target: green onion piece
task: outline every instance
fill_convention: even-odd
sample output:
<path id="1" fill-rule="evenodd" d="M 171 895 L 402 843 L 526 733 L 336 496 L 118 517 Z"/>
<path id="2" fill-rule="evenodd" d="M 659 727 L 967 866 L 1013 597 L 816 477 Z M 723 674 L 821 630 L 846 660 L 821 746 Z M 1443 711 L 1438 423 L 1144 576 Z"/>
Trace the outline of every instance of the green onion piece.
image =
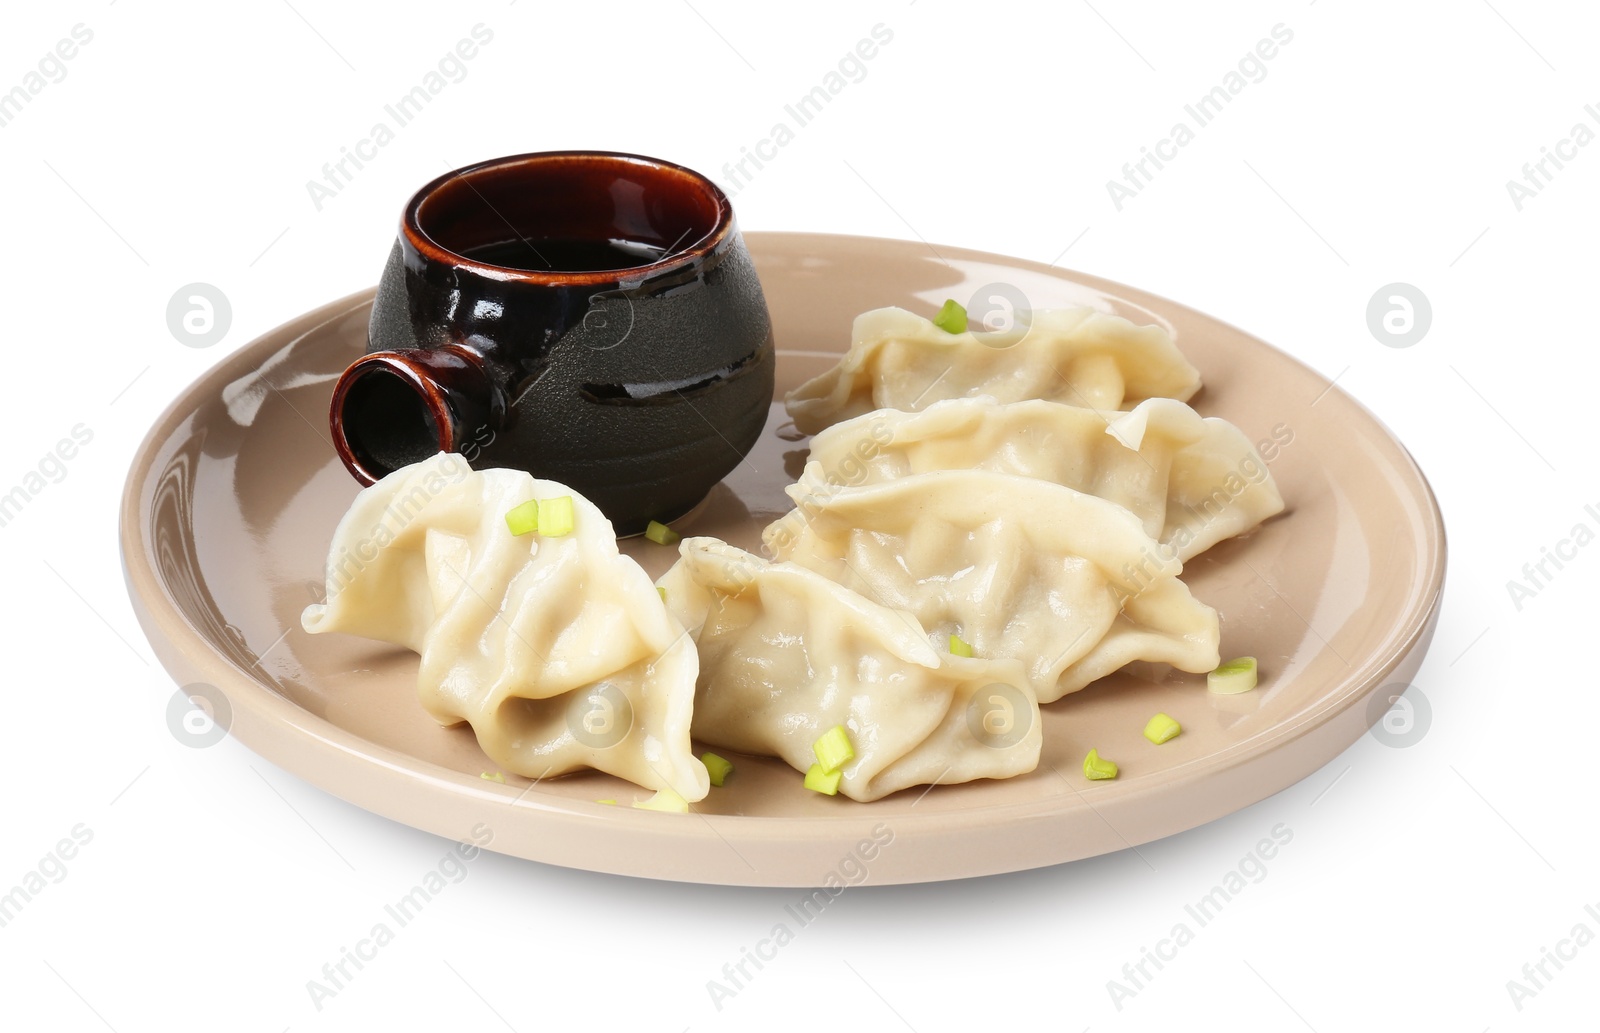
<path id="1" fill-rule="evenodd" d="M 1096 749 L 1091 749 L 1084 760 L 1083 769 L 1085 777 L 1091 780 L 1098 780 L 1115 779 L 1119 773 L 1119 769 L 1116 763 L 1101 758 Z"/>
<path id="2" fill-rule="evenodd" d="M 667 589 L 663 586 L 657 586 L 657 591 L 664 604 L 667 599 Z"/>
<path id="3" fill-rule="evenodd" d="M 539 520 L 539 506 L 537 500 L 529 500 L 511 509 L 505 517 L 509 529 L 514 536 L 521 536 L 534 531 L 538 528 Z"/>
<path id="4" fill-rule="evenodd" d="M 949 636 L 949 652 L 953 655 L 968 658 L 974 657 L 973 650 L 970 644 L 957 635 L 953 634 Z"/>
<path id="5" fill-rule="evenodd" d="M 723 787 L 727 775 L 733 772 L 734 768 L 731 762 L 720 756 L 707 751 L 700 759 L 707 769 L 712 786 Z"/>
<path id="6" fill-rule="evenodd" d="M 635 808 L 673 813 L 688 813 L 689 809 L 688 802 L 679 794 L 670 788 L 663 788 L 648 800 L 640 802 L 636 801 L 631 805 Z"/>
<path id="7" fill-rule="evenodd" d="M 1231 660 L 1221 665 L 1207 675 L 1207 683 L 1209 691 L 1219 694 L 1238 694 L 1250 691 L 1257 686 L 1257 662 L 1255 658 L 1247 656 Z"/>
<path id="8" fill-rule="evenodd" d="M 503 773 L 497 772 L 483 772 L 479 775 L 482 779 L 502 784 L 506 783 Z"/>
<path id="9" fill-rule="evenodd" d="M 835 725 L 813 743 L 813 750 L 822 771 L 826 773 L 837 771 L 854 758 L 855 753 L 846 729 L 841 725 Z"/>
<path id="10" fill-rule="evenodd" d="M 680 541 L 680 536 L 665 524 L 653 520 L 649 522 L 644 537 L 655 543 L 667 546 L 674 545 Z"/>
<path id="11" fill-rule="evenodd" d="M 1153 744 L 1159 745 L 1168 741 L 1180 734 L 1181 730 L 1180 724 L 1168 715 L 1162 712 L 1157 712 L 1147 723 L 1143 731 L 1144 737 Z"/>
<path id="12" fill-rule="evenodd" d="M 825 771 L 820 764 L 812 764 L 805 775 L 804 785 L 806 789 L 827 795 L 836 795 L 842 772 L 837 770 Z"/>
<path id="13" fill-rule="evenodd" d="M 958 334 L 966 332 L 968 328 L 968 316 L 965 308 L 952 299 L 947 299 L 932 321 L 934 325 L 951 334 Z"/>
<path id="14" fill-rule="evenodd" d="M 574 508 L 571 496 L 564 496 L 545 500 L 539 505 L 538 516 L 538 529 L 541 536 L 548 537 L 561 537 L 570 533 L 574 527 Z"/>

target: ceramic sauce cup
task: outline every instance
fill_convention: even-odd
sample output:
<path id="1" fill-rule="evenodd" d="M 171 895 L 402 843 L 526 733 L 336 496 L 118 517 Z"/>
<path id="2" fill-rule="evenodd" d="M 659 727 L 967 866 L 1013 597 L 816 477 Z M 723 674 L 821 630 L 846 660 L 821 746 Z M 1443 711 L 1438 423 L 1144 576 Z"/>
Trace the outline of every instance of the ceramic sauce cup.
<path id="1" fill-rule="evenodd" d="M 408 202 L 372 310 L 367 354 L 350 365 L 336 384 L 330 410 L 332 437 L 343 463 L 363 485 L 441 450 L 461 452 L 474 467 L 515 467 L 571 486 L 597 504 L 624 536 L 685 514 L 743 459 L 765 424 L 773 393 L 775 355 L 765 299 L 725 194 L 707 178 L 668 162 L 617 152 L 570 151 L 525 154 L 486 161 L 440 176 Z"/>

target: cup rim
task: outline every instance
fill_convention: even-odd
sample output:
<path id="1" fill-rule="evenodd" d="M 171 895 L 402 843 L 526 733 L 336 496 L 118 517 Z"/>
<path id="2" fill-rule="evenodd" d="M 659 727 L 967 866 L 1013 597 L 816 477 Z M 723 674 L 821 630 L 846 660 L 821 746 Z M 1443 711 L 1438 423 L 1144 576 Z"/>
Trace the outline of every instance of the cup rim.
<path id="1" fill-rule="evenodd" d="M 521 153 L 482 160 L 440 175 L 420 188 L 406 204 L 401 222 L 401 237 L 406 246 L 426 261 L 450 265 L 493 279 L 542 285 L 573 286 L 594 286 L 635 282 L 675 270 L 718 251 L 733 234 L 734 219 L 731 201 L 715 182 L 695 170 L 665 160 L 628 152 L 596 150 L 554 150 Z M 440 244 L 422 228 L 420 215 L 423 204 L 448 182 L 490 169 L 523 164 L 531 165 L 576 159 L 604 161 L 642 166 L 684 176 L 707 195 L 716 206 L 716 218 L 710 230 L 696 240 L 678 246 L 654 263 L 617 270 L 573 271 L 531 270 L 494 265 L 467 257 Z"/>

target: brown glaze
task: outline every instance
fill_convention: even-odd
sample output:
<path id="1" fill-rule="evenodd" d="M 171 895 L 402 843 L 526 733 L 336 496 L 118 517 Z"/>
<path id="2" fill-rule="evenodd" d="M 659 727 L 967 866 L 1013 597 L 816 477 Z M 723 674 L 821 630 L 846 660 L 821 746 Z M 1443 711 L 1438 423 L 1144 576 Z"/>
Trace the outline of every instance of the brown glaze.
<path id="1" fill-rule="evenodd" d="M 409 201 L 373 307 L 367 355 L 342 374 L 329 411 L 335 446 L 347 468 L 364 484 L 441 449 L 460 451 L 477 467 L 510 466 L 567 484 L 594 500 L 624 535 L 683 514 L 744 458 L 760 431 L 772 393 L 773 349 L 767 306 L 726 196 L 705 177 L 669 162 L 612 152 L 547 152 L 495 159 L 449 173 L 427 184 Z M 610 268 L 563 268 L 597 253 Z"/>
<path id="2" fill-rule="evenodd" d="M 400 229 L 405 244 L 418 261 L 449 265 L 494 278 L 538 285 L 617 287 L 624 279 L 643 279 L 694 264 L 726 244 L 735 231 L 732 205 L 720 189 L 699 173 L 663 160 L 617 152 L 543 152 L 493 159 L 442 175 L 420 189 L 405 208 Z M 656 243 L 670 250 L 663 260 L 624 270 L 531 269 L 480 262 L 469 252 L 508 237 L 526 237 L 536 250 L 538 239 L 598 240 L 616 238 Z M 611 190 L 619 182 L 640 183 L 642 179 L 661 189 L 658 208 L 651 210 L 622 208 Z M 528 190 L 529 180 L 537 180 L 539 190 Z M 666 238 L 675 231 L 691 236 Z"/>
<path id="3" fill-rule="evenodd" d="M 371 407 L 402 408 L 385 404 L 393 392 L 413 394 L 421 400 L 426 421 L 419 420 L 408 433 L 426 441 L 429 451 L 466 451 L 473 445 L 476 428 L 490 424 L 492 413 L 504 411 L 504 398 L 485 369 L 483 357 L 467 347 L 447 346 L 436 349 L 372 352 L 353 362 L 336 384 L 329 411 L 340 414 L 340 430 L 333 438 L 341 459 L 362 484 L 372 484 L 394 466 L 384 456 L 415 451 L 407 441 L 384 435 L 370 441 L 363 435 L 381 423 L 362 414 Z M 386 425 L 397 435 L 409 431 L 392 420 Z"/>

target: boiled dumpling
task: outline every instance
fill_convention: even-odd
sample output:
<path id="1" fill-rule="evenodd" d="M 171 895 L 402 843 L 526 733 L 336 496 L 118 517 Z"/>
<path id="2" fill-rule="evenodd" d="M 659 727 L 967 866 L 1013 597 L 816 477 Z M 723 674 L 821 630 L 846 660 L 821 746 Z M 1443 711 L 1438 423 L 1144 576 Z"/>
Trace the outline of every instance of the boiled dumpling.
<path id="1" fill-rule="evenodd" d="M 1217 612 L 1194 599 L 1180 579 L 1182 565 L 1145 532 L 1138 518 L 1121 506 L 1047 481 L 979 470 L 928 472 L 859 487 L 829 485 L 819 472 L 810 472 L 788 490 L 797 508 L 765 529 L 767 555 L 813 570 L 889 608 L 909 611 L 939 647 L 956 634 L 980 657 L 1020 659 L 1039 702 L 1048 703 L 1136 660 L 1164 662 L 1189 672 L 1207 672 L 1218 666 L 1219 625 Z"/>
<path id="2" fill-rule="evenodd" d="M 856 754 L 843 768 L 839 790 L 856 801 L 870 801 L 911 786 L 1010 777 L 1036 768 L 1042 740 L 1037 701 L 1018 662 L 958 658 L 934 650 L 913 615 L 881 606 L 813 572 L 791 564 L 773 564 L 712 538 L 689 538 L 680 543 L 680 560 L 661 580 L 668 606 L 696 639 L 702 661 L 694 717 L 694 735 L 708 743 L 747 753 L 777 755 L 803 773 L 815 760 L 811 744 L 836 724 L 846 727 Z"/>
<path id="3" fill-rule="evenodd" d="M 361 492 L 335 532 L 327 563 L 327 602 L 307 608 L 301 621 L 309 633 L 340 631 L 389 642 L 421 653 L 418 686 L 422 706 L 443 725 L 469 721 L 484 752 L 503 769 L 535 779 L 587 767 L 609 772 L 649 789 L 670 789 L 689 801 L 703 800 L 710 786 L 706 769 L 690 750 L 690 722 L 698 664 L 693 642 L 667 610 L 642 567 L 619 554 L 612 526 L 601 512 L 568 487 L 510 469 L 471 470 L 459 454 L 445 453 L 395 471 Z M 566 536 L 512 535 L 504 516 L 521 502 L 571 496 L 575 526 Z"/>
<path id="4" fill-rule="evenodd" d="M 883 408 L 917 411 L 943 399 L 988 395 L 1002 402 L 1042 399 L 1102 410 L 1117 410 L 1151 397 L 1190 399 L 1201 386 L 1198 371 L 1183 357 L 1164 328 L 1142 325 L 1086 307 L 1023 313 L 1013 329 L 950 334 L 926 319 L 898 307 L 867 311 L 854 319 L 851 347 L 837 365 L 786 395 L 786 406 L 798 430 L 813 434 L 832 424 Z"/>
<path id="5" fill-rule="evenodd" d="M 940 401 L 917 413 L 881 410 L 826 428 L 812 440 L 807 476 L 846 486 L 876 483 L 934 470 L 981 469 L 1048 480 L 1120 504 L 1138 516 L 1146 533 L 1161 542 L 1167 553 L 1184 562 L 1222 540 L 1243 533 L 1283 510 L 1283 500 L 1266 465 L 1243 432 L 1222 418 L 1202 418 L 1185 403 L 1164 398 L 1146 400 L 1127 413 L 1105 412 L 1035 400 L 1004 404 L 984 397 Z M 821 484 L 807 485 L 816 494 Z"/>

